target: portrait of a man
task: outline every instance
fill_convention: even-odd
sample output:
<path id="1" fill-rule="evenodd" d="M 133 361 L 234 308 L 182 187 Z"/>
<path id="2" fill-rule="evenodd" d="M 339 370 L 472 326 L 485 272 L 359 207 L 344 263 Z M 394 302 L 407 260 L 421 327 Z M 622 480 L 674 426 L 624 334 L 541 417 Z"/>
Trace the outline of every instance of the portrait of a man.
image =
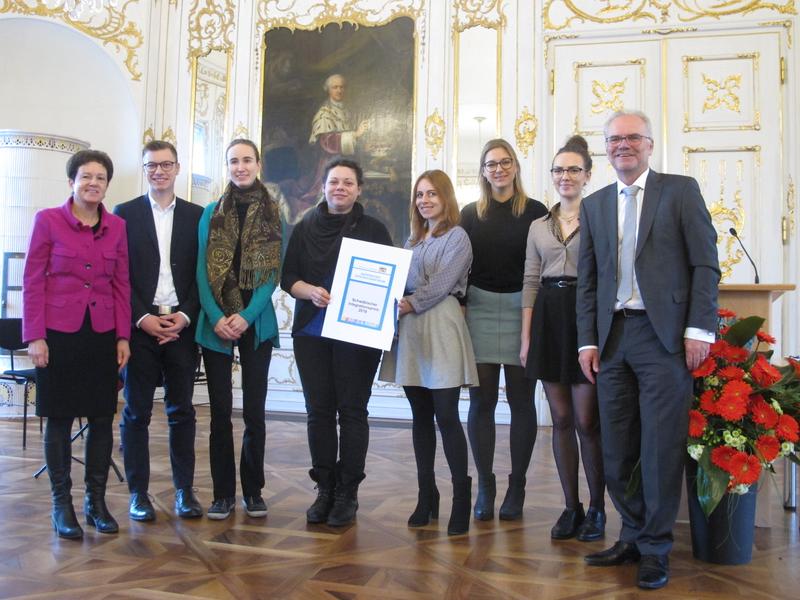
<path id="1" fill-rule="evenodd" d="M 315 31 L 291 31 L 281 28 L 267 31 L 262 136 L 264 179 L 280 189 L 283 216 L 288 225 L 294 225 L 306 210 L 321 200 L 323 167 L 334 156 L 344 156 L 358 161 L 364 170 L 365 182 L 360 200 L 368 213 L 385 223 L 396 243 L 402 243 L 408 232 L 408 199 L 411 183 L 414 33 L 414 22 L 407 18 L 399 18 L 384 26 L 372 27 L 334 24 Z"/>

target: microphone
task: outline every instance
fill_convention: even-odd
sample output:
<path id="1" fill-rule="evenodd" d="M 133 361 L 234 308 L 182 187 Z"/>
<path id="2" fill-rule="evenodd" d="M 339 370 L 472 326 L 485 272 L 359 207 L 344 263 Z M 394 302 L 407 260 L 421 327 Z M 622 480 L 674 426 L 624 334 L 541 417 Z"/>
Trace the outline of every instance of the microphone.
<path id="1" fill-rule="evenodd" d="M 736 238 L 745 254 L 749 260 L 753 268 L 755 273 L 755 277 L 754 281 L 755 285 L 760 283 L 758 271 L 755 263 L 745 247 L 742 241 L 738 235 L 737 230 L 733 227 L 729 228 L 729 233 L 735 238 Z"/>

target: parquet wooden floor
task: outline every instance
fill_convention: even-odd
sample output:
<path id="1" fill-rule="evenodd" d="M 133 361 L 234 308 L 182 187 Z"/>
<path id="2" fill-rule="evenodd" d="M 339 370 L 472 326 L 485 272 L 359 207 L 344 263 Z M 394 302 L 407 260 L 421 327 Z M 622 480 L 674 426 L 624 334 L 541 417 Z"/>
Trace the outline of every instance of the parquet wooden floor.
<path id="1" fill-rule="evenodd" d="M 405 522 L 416 501 L 415 470 L 409 428 L 373 424 L 365 483 L 360 487 L 358 524 L 342 531 L 306 524 L 304 511 L 314 498 L 303 422 L 268 418 L 266 499 L 270 510 L 267 519 L 249 519 L 239 504 L 235 516 L 225 521 L 181 521 L 172 514 L 173 495 L 166 449 L 166 429 L 164 415 L 155 415 L 151 428 L 152 468 L 151 490 L 158 515 L 156 523 L 136 523 L 127 519 L 127 486 L 112 478 L 106 498 L 122 529 L 118 535 L 102 535 L 88 529 L 82 543 L 57 539 L 49 524 L 49 485 L 45 476 L 36 481 L 31 476 L 43 459 L 39 431 L 30 434 L 27 451 L 21 451 L 21 421 L 0 420 L 0 598 L 188 598 L 405 599 L 516 598 L 565 599 L 610 598 L 784 599 L 800 597 L 800 545 L 796 515 L 774 507 L 772 528 L 758 529 L 752 564 L 727 568 L 698 562 L 691 557 L 688 524 L 677 524 L 670 586 L 658 592 L 641 592 L 635 585 L 635 565 L 607 569 L 585 566 L 583 554 L 601 549 L 615 540 L 620 522 L 611 508 L 606 541 L 590 543 L 550 541 L 549 530 L 561 511 L 561 492 L 551 457 L 549 428 L 540 429 L 531 468 L 524 521 L 473 523 L 469 535 L 449 538 L 445 532 L 450 506 L 450 488 L 440 446 L 436 472 L 443 499 L 441 520 L 423 529 L 408 529 Z M 199 407 L 196 490 L 205 507 L 211 498 L 207 448 L 209 409 Z M 498 452 L 495 465 L 499 481 L 507 476 L 509 465 L 507 453 Z M 498 448 L 507 449 L 507 427 L 498 427 Z M 74 462 L 72 479 L 81 481 L 83 468 Z"/>

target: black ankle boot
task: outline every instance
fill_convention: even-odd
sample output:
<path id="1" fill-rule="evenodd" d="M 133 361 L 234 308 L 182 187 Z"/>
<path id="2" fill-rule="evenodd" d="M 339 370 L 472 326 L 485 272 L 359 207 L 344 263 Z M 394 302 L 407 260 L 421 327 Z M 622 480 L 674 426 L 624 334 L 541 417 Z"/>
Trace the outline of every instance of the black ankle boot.
<path id="1" fill-rule="evenodd" d="M 98 418 L 94 424 L 90 424 L 89 433 L 86 440 L 85 467 L 85 476 L 86 492 L 84 500 L 84 512 L 87 524 L 96 528 L 99 533 L 116 533 L 119 529 L 117 522 L 109 512 L 105 502 L 105 494 L 113 442 L 113 435 L 110 428 L 110 419 L 107 427 L 101 427 Z"/>
<path id="2" fill-rule="evenodd" d="M 317 487 L 317 498 L 309 508 L 306 513 L 307 517 L 307 523 L 314 524 L 326 523 L 333 507 L 334 503 L 334 489 L 331 487 L 324 487 L 318 484 Z"/>
<path id="3" fill-rule="evenodd" d="M 421 527 L 429 524 L 432 519 L 438 519 L 440 495 L 435 483 L 435 479 L 431 476 L 430 478 L 420 479 L 419 484 L 418 500 L 416 508 L 409 518 L 408 523 L 408 527 Z"/>
<path id="4" fill-rule="evenodd" d="M 474 516 L 476 520 L 486 521 L 494 519 L 494 506 L 496 495 L 496 479 L 493 473 L 485 477 L 479 477 L 478 484 L 478 493 L 474 508 Z"/>
<path id="5" fill-rule="evenodd" d="M 471 502 L 471 486 L 472 478 L 467 476 L 465 480 L 459 481 L 453 479 L 453 498 L 452 511 L 448 524 L 447 535 L 458 535 L 467 533 L 469 529 Z"/>
<path id="6" fill-rule="evenodd" d="M 327 525 L 334 527 L 342 527 L 351 524 L 355 519 L 356 513 L 359 507 L 357 499 L 357 486 L 344 486 L 338 485 L 334 492 L 334 498 L 333 505 L 328 516 Z"/>
<path id="7" fill-rule="evenodd" d="M 71 464 L 71 450 L 69 439 L 49 439 L 49 430 L 45 437 L 44 451 L 48 474 L 50 481 L 53 507 L 51 519 L 54 529 L 59 537 L 67 539 L 80 539 L 83 535 L 83 531 L 78 522 L 72 502 L 70 470 Z"/>
<path id="8" fill-rule="evenodd" d="M 520 478 L 516 477 L 509 475 L 509 486 L 499 512 L 499 518 L 502 520 L 516 520 L 522 517 L 525 495 L 526 478 L 524 476 Z"/>

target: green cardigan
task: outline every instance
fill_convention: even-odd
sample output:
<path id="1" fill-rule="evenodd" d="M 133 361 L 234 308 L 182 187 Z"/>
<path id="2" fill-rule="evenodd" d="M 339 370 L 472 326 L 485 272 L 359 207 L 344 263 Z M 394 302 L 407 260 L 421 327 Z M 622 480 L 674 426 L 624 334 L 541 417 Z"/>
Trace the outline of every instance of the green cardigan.
<path id="1" fill-rule="evenodd" d="M 220 338 L 214 331 L 214 325 L 225 315 L 214 298 L 209 283 L 206 265 L 206 259 L 210 219 L 218 202 L 214 202 L 205 208 L 199 223 L 198 236 L 198 258 L 196 274 L 201 308 L 197 322 L 195 339 L 201 346 L 221 353 L 232 354 L 232 342 Z M 248 305 L 240 314 L 248 323 L 255 326 L 255 338 L 256 346 L 270 340 L 275 348 L 280 347 L 277 320 L 271 298 L 277 283 L 272 279 L 255 289 Z"/>

